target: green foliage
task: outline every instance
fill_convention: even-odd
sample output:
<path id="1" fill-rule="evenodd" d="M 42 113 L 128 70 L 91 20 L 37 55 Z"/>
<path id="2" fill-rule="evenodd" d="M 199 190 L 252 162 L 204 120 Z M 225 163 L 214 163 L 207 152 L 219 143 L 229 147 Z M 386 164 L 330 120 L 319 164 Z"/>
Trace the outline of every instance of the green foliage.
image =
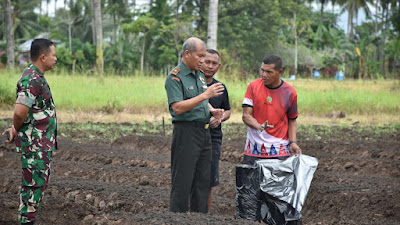
<path id="1" fill-rule="evenodd" d="M 400 60 L 400 39 L 391 39 L 393 40 L 389 40 L 389 41 L 385 47 L 385 52 L 387 57 L 395 62 L 397 61 L 398 63 Z"/>
<path id="2" fill-rule="evenodd" d="M 400 38 L 400 6 L 397 5 L 397 7 L 393 9 L 392 8 L 392 13 L 393 13 L 391 18 L 391 22 L 395 31 L 397 32 L 397 37 Z"/>
<path id="3" fill-rule="evenodd" d="M 310 66 L 319 68 L 336 67 L 346 67 L 346 77 L 353 77 L 368 74 L 365 78 L 400 78 L 400 60 L 398 42 L 400 35 L 400 5 L 395 1 L 378 1 L 378 16 L 369 17 L 374 22 L 364 22 L 359 26 L 354 25 L 348 37 L 338 25 L 338 18 L 340 14 L 326 9 L 330 3 L 349 11 L 354 19 L 357 9 L 364 9 L 369 13 L 369 7 L 366 0 L 337 1 L 269 0 L 219 0 L 218 49 L 224 53 L 223 71 L 236 74 L 244 78 L 250 77 L 257 73 L 260 61 L 267 55 L 272 54 L 283 55 L 289 67 L 294 67 L 294 31 L 296 31 L 299 53 L 298 64 L 300 75 L 306 76 Z M 104 59 L 105 70 L 120 74 L 130 74 L 142 67 L 149 73 L 153 71 L 164 71 L 177 64 L 184 40 L 191 36 L 197 36 L 207 41 L 207 29 L 209 0 L 199 0 L 170 1 L 166 0 L 146 1 L 103 0 L 101 4 L 102 8 Z M 58 47 L 69 49 L 71 40 L 71 56 L 60 50 L 61 55 L 57 70 L 71 71 L 73 68 L 91 74 L 95 59 L 95 46 L 93 34 L 93 12 L 90 0 L 65 1 L 65 7 L 58 7 L 54 15 L 48 16 L 45 8 L 49 1 L 37 0 L 11 0 L 13 7 L 13 29 L 16 47 L 25 41 L 36 37 L 40 33 L 48 32 Z M 0 47 L 3 51 L 6 47 L 6 29 L 4 20 L 0 20 Z M 355 46 L 359 47 L 364 57 L 361 61 L 355 53 Z M 377 36 L 371 35 L 375 33 L 374 21 L 378 19 Z M 312 8 L 310 2 L 317 2 L 321 9 Z M 7 57 L 3 54 L 0 59 L 4 63 Z M 0 17 L 4 19 L 4 10 L 0 11 Z M 2 9 L 5 1 L 0 1 Z"/>
<path id="4" fill-rule="evenodd" d="M 152 18 L 150 14 L 146 14 L 139 17 L 139 18 L 131 22 L 132 23 L 122 25 L 122 30 L 126 33 L 135 33 L 137 34 L 142 33 L 144 34 L 148 32 L 157 25 L 157 20 L 153 18 Z"/>
<path id="5" fill-rule="evenodd" d="M 72 54 L 69 50 L 65 45 L 61 45 L 56 48 L 57 62 L 57 66 L 55 67 L 55 71 L 58 71 L 66 69 L 71 69 L 75 60 L 77 71 L 85 71 L 91 68 L 91 66 L 95 64 L 96 57 L 95 52 L 94 46 L 87 42 L 83 43 L 78 39 L 74 39 L 72 42 L 73 49 L 72 50 Z"/>
<path id="6" fill-rule="evenodd" d="M 52 30 L 52 36 L 56 38 L 60 39 L 67 43 L 68 43 L 69 31 L 69 26 L 71 26 L 71 34 L 72 38 L 80 38 L 81 42 L 85 42 L 92 41 L 92 17 L 91 19 L 92 14 L 90 6 L 90 1 L 84 0 L 78 0 L 76 1 L 68 1 L 68 6 L 69 10 L 66 8 L 60 8 L 56 11 L 56 15 L 53 22 L 51 26 Z"/>
<path id="7" fill-rule="evenodd" d="M 42 27 L 37 21 L 39 20 L 39 15 L 34 12 L 35 7 L 41 0 L 11 0 L 11 4 L 13 8 L 13 25 L 12 29 L 16 44 L 20 44 L 27 40 L 28 40 L 42 32 L 46 31 L 46 27 Z M 0 10 L 1 12 L 2 18 L 4 18 L 3 16 L 4 10 Z M 3 30 L 6 31 L 5 26 L 4 29 L 0 31 L 1 34 Z M 1 20 L 0 22 L 4 22 L 4 20 Z"/>
<path id="8" fill-rule="evenodd" d="M 41 27 L 49 28 L 48 27 L 50 26 L 51 20 L 49 17 L 41 16 L 40 15 L 38 22 Z"/>
<path id="9" fill-rule="evenodd" d="M 232 57 L 236 63 L 246 70 L 258 70 L 259 64 L 266 54 L 271 52 L 272 47 L 276 44 L 279 27 L 282 25 L 281 14 L 278 1 L 270 0 L 263 1 L 261 0 L 251 0 L 241 1 L 237 0 L 231 1 L 222 0 L 220 2 L 218 40 L 219 48 L 228 49 Z"/>
<path id="10" fill-rule="evenodd" d="M 76 38 L 72 40 L 72 44 L 73 48 L 72 49 L 73 55 L 73 59 L 75 59 L 77 64 L 78 68 L 83 69 L 89 68 L 93 65 L 95 64 L 96 58 L 96 52 L 95 48 L 92 44 L 88 42 L 84 42 L 84 43 L 79 39 Z"/>
<path id="11" fill-rule="evenodd" d="M 72 53 L 67 49 L 63 46 L 58 46 L 60 47 L 56 47 L 57 65 L 57 67 L 63 67 L 71 68 L 73 62 L 72 57 Z M 57 68 L 59 69 L 61 68 Z"/>
<path id="12" fill-rule="evenodd" d="M 113 45 L 107 42 L 105 46 L 104 57 L 105 68 L 109 70 L 111 69 L 115 72 L 120 73 L 118 72 L 132 74 L 132 70 L 133 70 L 139 66 L 140 58 L 140 49 L 133 47 L 137 45 L 136 39 L 132 38 L 128 35 L 121 38 L 117 44 Z"/>
<path id="13" fill-rule="evenodd" d="M 173 48 L 166 45 L 163 45 L 159 47 L 159 49 L 161 52 L 158 59 L 157 58 L 157 63 L 160 65 L 173 65 L 177 62 L 178 58 L 177 60 L 176 50 Z"/>

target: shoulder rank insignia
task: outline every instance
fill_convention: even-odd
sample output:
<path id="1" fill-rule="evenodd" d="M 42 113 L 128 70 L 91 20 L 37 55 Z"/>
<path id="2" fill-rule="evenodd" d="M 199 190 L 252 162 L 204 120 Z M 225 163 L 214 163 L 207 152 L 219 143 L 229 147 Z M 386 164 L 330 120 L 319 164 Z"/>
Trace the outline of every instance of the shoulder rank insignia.
<path id="1" fill-rule="evenodd" d="M 180 68 L 175 67 L 171 72 L 170 74 L 175 75 L 176 75 L 180 72 Z"/>

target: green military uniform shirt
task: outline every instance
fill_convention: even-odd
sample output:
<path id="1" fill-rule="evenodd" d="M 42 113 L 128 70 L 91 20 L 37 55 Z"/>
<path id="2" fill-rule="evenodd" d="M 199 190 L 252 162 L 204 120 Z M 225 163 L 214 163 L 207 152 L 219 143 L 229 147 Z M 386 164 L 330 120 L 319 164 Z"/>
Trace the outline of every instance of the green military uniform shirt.
<path id="1" fill-rule="evenodd" d="M 52 151 L 58 148 L 56 140 L 57 136 L 57 120 L 55 106 L 50 88 L 42 72 L 38 68 L 31 64 L 24 70 L 24 71 L 17 84 L 17 97 L 16 104 L 23 104 L 30 108 L 27 116 L 15 139 L 16 148 L 17 152 L 29 152 Z"/>
<path id="2" fill-rule="evenodd" d="M 177 102 L 189 99 L 201 94 L 206 91 L 207 87 L 206 81 L 204 75 L 201 71 L 194 71 L 194 74 L 182 61 L 168 76 L 165 83 L 165 87 L 167 92 L 169 109 L 170 113 L 172 117 L 172 122 L 181 121 L 196 121 L 200 122 L 209 123 L 210 116 L 210 112 L 208 104 L 208 99 L 204 101 L 191 110 L 181 114 L 177 115 L 172 109 L 171 104 Z"/>

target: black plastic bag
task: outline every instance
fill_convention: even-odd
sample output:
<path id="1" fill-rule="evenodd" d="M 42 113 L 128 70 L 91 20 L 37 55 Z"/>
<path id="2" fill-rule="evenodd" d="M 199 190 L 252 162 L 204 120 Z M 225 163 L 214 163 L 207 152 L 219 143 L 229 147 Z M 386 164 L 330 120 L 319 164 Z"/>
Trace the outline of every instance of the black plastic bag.
<path id="1" fill-rule="evenodd" d="M 241 218 L 256 221 L 261 221 L 261 213 L 262 193 L 260 187 L 260 167 L 256 166 L 244 165 L 236 165 L 236 208 L 237 218 Z"/>

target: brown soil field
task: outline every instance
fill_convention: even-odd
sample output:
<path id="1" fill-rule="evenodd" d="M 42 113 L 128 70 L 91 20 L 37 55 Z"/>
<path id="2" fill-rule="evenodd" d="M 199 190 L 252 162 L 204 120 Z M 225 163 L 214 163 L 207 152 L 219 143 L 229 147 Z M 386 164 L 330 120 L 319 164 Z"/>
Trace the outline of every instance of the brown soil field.
<path id="1" fill-rule="evenodd" d="M 39 214 L 37 225 L 70 224 L 231 224 L 261 224 L 259 223 L 236 218 L 235 197 L 235 166 L 241 162 L 245 140 L 246 128 L 242 123 L 228 123 L 224 128 L 224 138 L 220 166 L 220 185 L 215 188 L 212 210 L 207 214 L 191 213 L 169 213 L 171 124 L 161 130 L 159 125 L 148 124 L 148 129 L 138 130 L 134 124 L 105 124 L 102 130 L 89 130 L 72 123 L 59 125 L 59 149 L 54 153 L 51 178 Z M 400 224 L 400 128 L 388 128 L 360 127 L 356 125 L 343 127 L 327 126 L 315 126 L 299 127 L 298 142 L 304 154 L 319 158 L 319 164 L 314 176 L 303 210 L 302 224 Z M 21 180 L 20 163 L 20 155 L 14 151 L 14 146 L 4 144 L 4 137 L 0 137 L 0 225 L 17 224 L 18 196 L 18 189 Z M 1 120 L 1 131 L 11 124 L 11 120 Z M 130 130 L 121 135 L 122 130 Z M 115 138 L 110 138 L 106 134 L 111 134 Z"/>

